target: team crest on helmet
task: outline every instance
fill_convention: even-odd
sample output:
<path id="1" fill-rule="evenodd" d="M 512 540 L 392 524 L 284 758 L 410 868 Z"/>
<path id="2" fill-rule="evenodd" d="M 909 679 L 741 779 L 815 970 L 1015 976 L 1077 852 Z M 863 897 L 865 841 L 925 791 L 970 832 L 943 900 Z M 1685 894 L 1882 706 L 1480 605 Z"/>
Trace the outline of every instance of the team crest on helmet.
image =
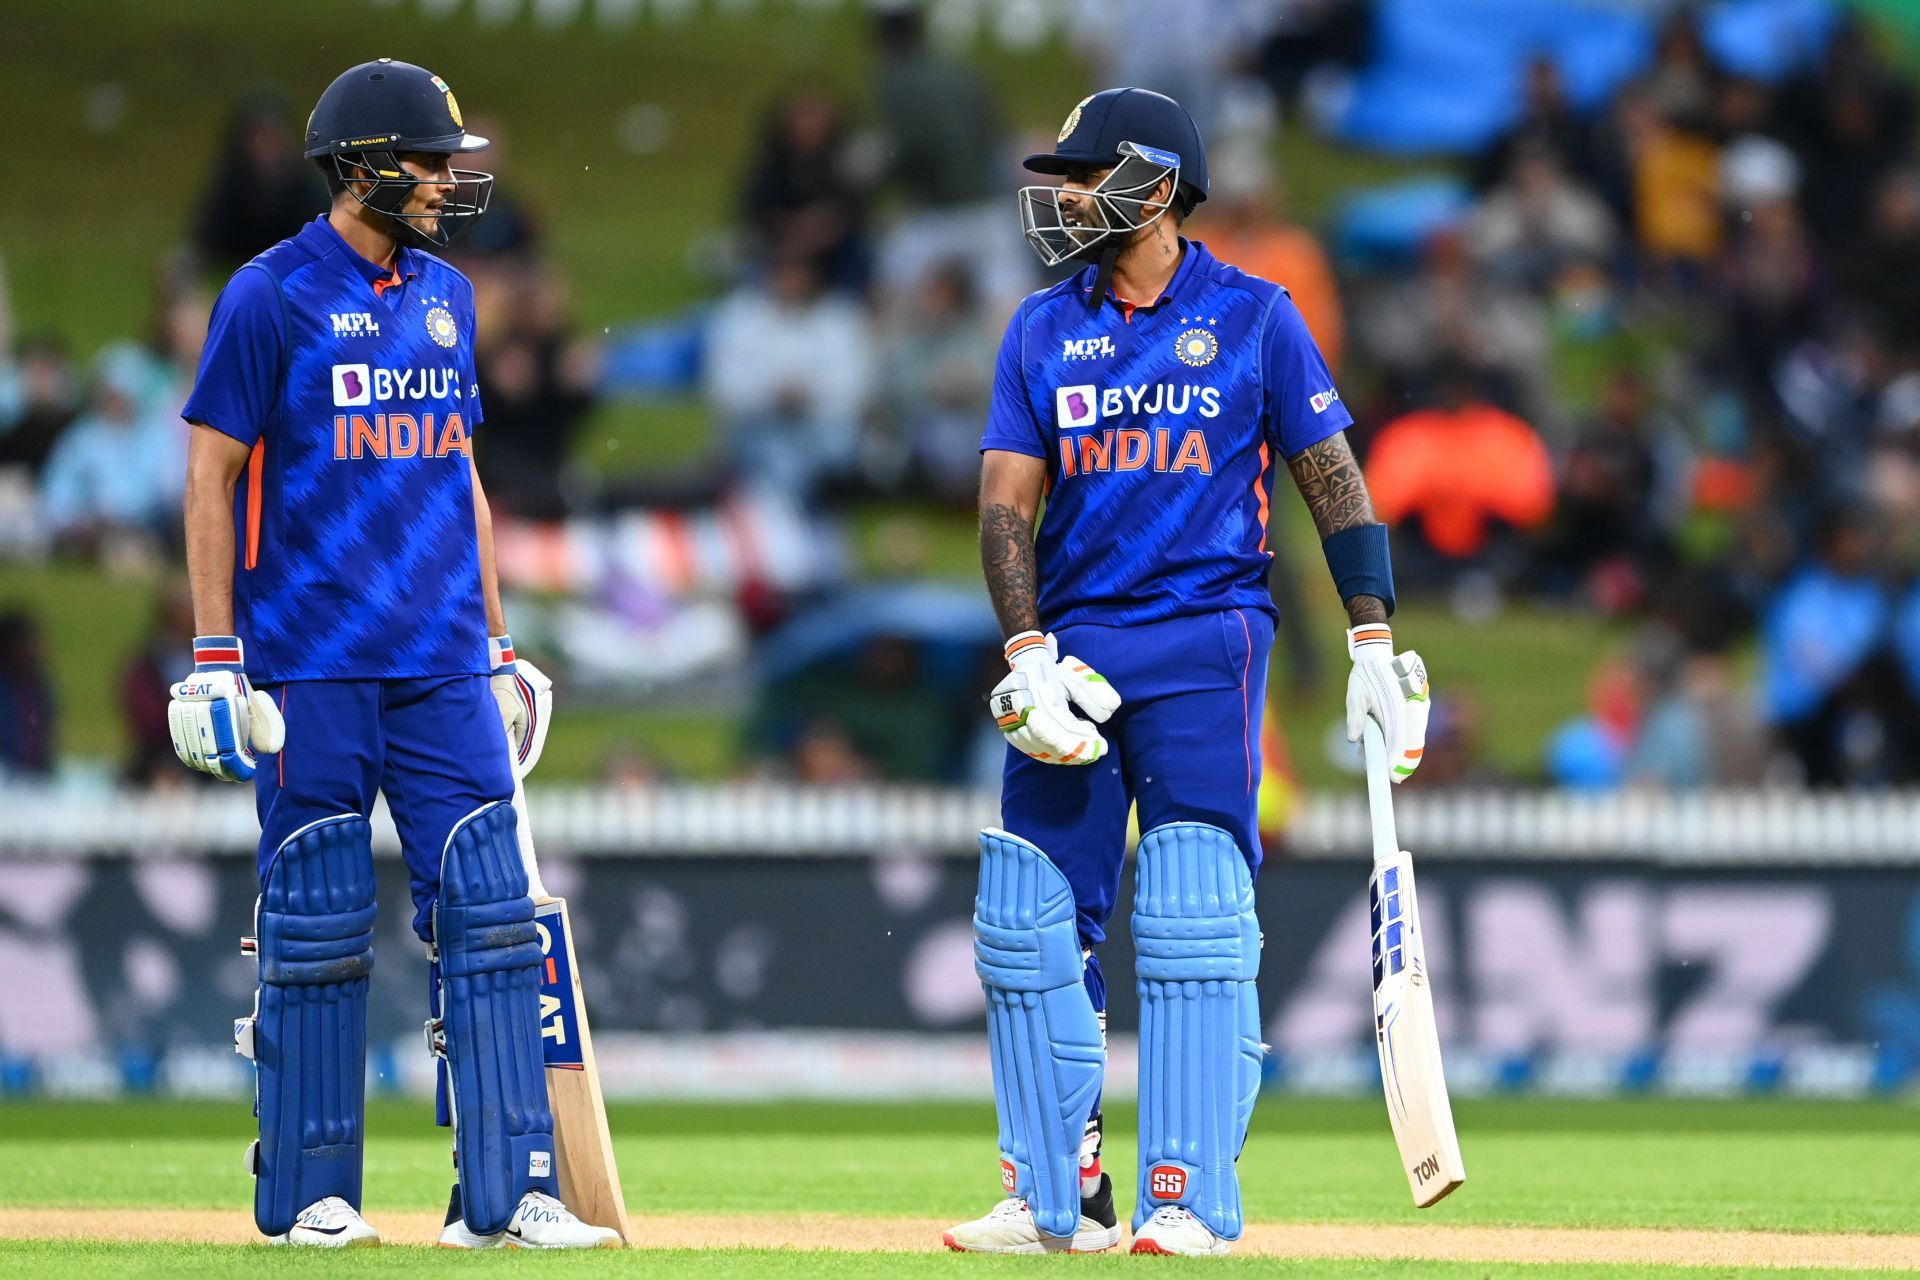
<path id="1" fill-rule="evenodd" d="M 455 125 L 464 129 L 464 122 L 455 97 L 450 88 L 441 78 L 436 75 L 431 77 L 432 83 L 443 92 L 448 110 Z"/>
<path id="2" fill-rule="evenodd" d="M 427 312 L 425 319 L 427 331 L 432 339 L 443 348 L 452 348 L 458 340 L 457 326 L 451 313 L 446 307 L 436 305 Z"/>
<path id="3" fill-rule="evenodd" d="M 1192 367 L 1202 367 L 1213 361 L 1217 354 L 1219 345 L 1216 337 L 1211 331 L 1201 328 L 1190 328 L 1180 334 L 1176 343 L 1176 354 L 1183 363 Z"/>
<path id="4" fill-rule="evenodd" d="M 1065 121 L 1057 137 L 1057 143 L 1064 143 L 1077 127 L 1081 120 L 1083 107 L 1092 99 L 1090 95 L 1076 104 Z"/>

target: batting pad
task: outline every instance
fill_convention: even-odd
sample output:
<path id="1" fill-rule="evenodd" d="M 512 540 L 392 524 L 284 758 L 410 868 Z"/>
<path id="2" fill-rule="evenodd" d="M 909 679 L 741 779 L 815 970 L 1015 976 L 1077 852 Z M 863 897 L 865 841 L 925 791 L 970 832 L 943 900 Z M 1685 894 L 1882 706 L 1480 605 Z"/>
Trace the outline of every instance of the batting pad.
<path id="1" fill-rule="evenodd" d="M 1263 1052 L 1255 987 L 1260 945 L 1252 882 L 1245 858 L 1227 831 L 1208 824 L 1181 822 L 1156 827 L 1140 840 L 1132 927 L 1141 1007 L 1139 1193 L 1133 1224 L 1136 1230 L 1161 1206 L 1183 1205 L 1223 1240 L 1238 1239 L 1244 1227 L 1235 1164 L 1243 1144 L 1259 1084 Z"/>
<path id="2" fill-rule="evenodd" d="M 553 1127 L 545 1081 L 538 1011 L 540 950 L 527 878 L 519 852 L 514 807 L 504 802 L 485 807 L 455 826 L 444 851 L 434 915 L 446 1057 L 450 1073 L 456 1162 L 465 1222 L 474 1233 L 491 1234 L 503 1230 L 522 1196 L 531 1189 L 558 1196 Z"/>
<path id="3" fill-rule="evenodd" d="M 375 885 L 369 822 L 359 815 L 343 815 L 313 823 L 289 836 L 270 861 L 255 914 L 260 980 L 255 1016 L 236 1023 L 236 1047 L 254 1060 L 260 1138 L 253 1154 L 256 1224 L 269 1237 L 289 1231 L 301 1209 L 327 1196 L 339 1196 L 357 1209 L 361 1205 L 368 981 L 372 968 Z"/>
<path id="4" fill-rule="evenodd" d="M 1072 1237 L 1080 1219 L 1079 1156 L 1088 1117 L 1100 1090 L 1104 1066 L 1102 1030 L 1083 982 L 1084 960 L 1078 936 L 1073 895 L 1066 878 L 1036 846 L 1006 832 L 991 828 L 981 833 L 981 871 L 974 918 L 976 970 L 985 989 L 1004 1185 L 1010 1194 L 1026 1198 L 1038 1229 L 1054 1237 Z"/>

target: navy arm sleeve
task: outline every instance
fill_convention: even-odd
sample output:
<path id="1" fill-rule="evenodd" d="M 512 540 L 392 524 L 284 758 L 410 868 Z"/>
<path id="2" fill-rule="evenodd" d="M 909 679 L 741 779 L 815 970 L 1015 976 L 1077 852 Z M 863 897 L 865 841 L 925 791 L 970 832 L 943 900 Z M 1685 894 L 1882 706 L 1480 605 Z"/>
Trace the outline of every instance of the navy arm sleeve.
<path id="1" fill-rule="evenodd" d="M 249 266 L 236 272 L 215 302 L 193 389 L 180 415 L 189 422 L 203 424 L 250 446 L 259 439 L 279 399 L 285 371 L 286 320 L 278 281 L 265 269 Z"/>

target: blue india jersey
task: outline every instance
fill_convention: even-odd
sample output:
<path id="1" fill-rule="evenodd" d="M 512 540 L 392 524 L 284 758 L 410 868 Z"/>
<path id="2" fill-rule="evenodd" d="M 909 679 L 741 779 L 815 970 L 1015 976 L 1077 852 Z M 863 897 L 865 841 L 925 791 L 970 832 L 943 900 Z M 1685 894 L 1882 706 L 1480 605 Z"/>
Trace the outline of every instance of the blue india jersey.
<path id="1" fill-rule="evenodd" d="M 255 683 L 318 679 L 391 679 L 488 672 L 471 473 L 472 435 L 482 416 L 473 362 L 474 311 L 471 285 L 459 271 L 427 252 L 401 247 L 391 271 L 361 258 L 322 217 L 239 269 L 216 301 L 194 388 L 181 415 L 252 447 L 236 496 L 235 624 Z"/>
<path id="2" fill-rule="evenodd" d="M 1006 450 L 1048 460 L 1048 496 L 1037 538 L 1040 621 L 1046 630 L 1079 623 L 1122 625 L 1249 607 L 1275 612 L 1267 589 L 1268 535 L 1276 464 L 1352 424 L 1327 367 L 1286 289 L 1215 259 L 1201 242 L 1182 240 L 1182 260 L 1159 301 L 1138 309 L 1109 297 L 1097 311 L 1088 306 L 1095 267 L 1027 297 L 1014 315 L 1003 339 L 982 450 Z"/>

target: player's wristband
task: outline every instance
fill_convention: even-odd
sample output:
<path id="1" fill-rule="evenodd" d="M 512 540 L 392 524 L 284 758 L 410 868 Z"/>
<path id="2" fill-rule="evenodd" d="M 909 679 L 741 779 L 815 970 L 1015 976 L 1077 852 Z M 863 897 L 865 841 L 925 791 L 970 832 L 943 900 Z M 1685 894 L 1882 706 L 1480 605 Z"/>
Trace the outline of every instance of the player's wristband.
<path id="1" fill-rule="evenodd" d="M 1348 649 L 1350 658 L 1357 658 L 1359 650 L 1365 646 L 1384 645 L 1390 657 L 1392 653 L 1392 630 L 1384 623 L 1367 623 L 1349 628 L 1347 632 Z"/>
<path id="2" fill-rule="evenodd" d="M 1390 617 L 1395 610 L 1395 598 L 1387 530 L 1385 524 L 1370 524 L 1338 531 L 1323 540 L 1323 552 L 1343 603 L 1359 596 L 1374 596 L 1382 601 Z"/>
<path id="3" fill-rule="evenodd" d="M 488 638 L 490 666 L 493 674 L 511 674 L 515 669 L 515 651 L 510 635 L 504 634 Z"/>
<path id="4" fill-rule="evenodd" d="M 1025 631 L 1011 637 L 1005 642 L 1004 655 L 1010 667 L 1014 667 L 1016 658 L 1036 649 L 1044 653 L 1046 648 L 1046 636 L 1038 631 Z"/>
<path id="5" fill-rule="evenodd" d="M 239 636 L 197 636 L 193 642 L 195 672 L 226 670 L 239 673 L 244 671 L 243 647 Z"/>

